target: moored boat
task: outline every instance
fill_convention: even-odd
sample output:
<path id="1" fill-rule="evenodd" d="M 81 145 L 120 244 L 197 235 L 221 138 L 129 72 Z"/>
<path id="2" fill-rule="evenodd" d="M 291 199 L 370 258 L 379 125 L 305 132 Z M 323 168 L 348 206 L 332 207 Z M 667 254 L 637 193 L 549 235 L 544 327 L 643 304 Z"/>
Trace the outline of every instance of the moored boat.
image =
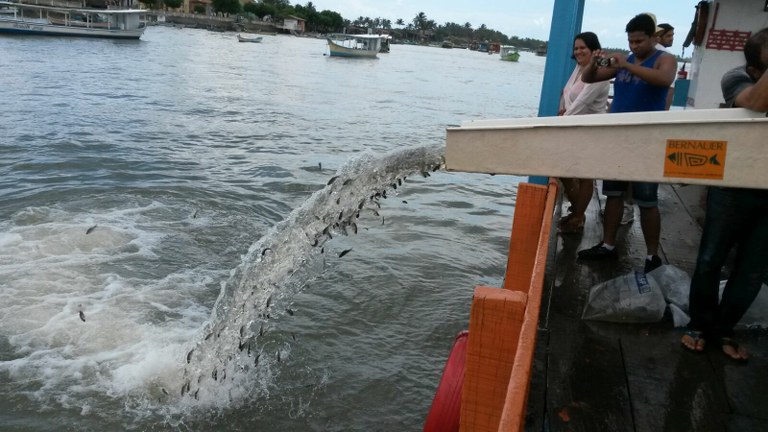
<path id="1" fill-rule="evenodd" d="M 237 38 L 239 42 L 243 42 L 260 43 L 264 37 L 260 36 L 243 36 L 239 34 L 238 33 Z"/>
<path id="2" fill-rule="evenodd" d="M 11 1 L 0 1 L 0 33 L 32 34 L 41 35 L 90 37 L 120 39 L 139 39 L 146 28 L 146 22 L 144 18 L 146 11 L 139 9 L 102 9 L 71 7 L 74 3 L 64 1 L 50 2 L 46 5 L 42 1 L 35 4 Z"/>
<path id="3" fill-rule="evenodd" d="M 327 38 L 330 56 L 345 57 L 370 58 L 376 58 L 381 48 L 382 40 L 390 37 L 387 35 L 367 35 L 342 35 L 335 39 Z"/>
<path id="4" fill-rule="evenodd" d="M 519 60 L 520 54 L 515 46 L 507 45 L 502 45 L 500 48 L 500 56 L 501 60 L 508 61 L 516 62 Z"/>

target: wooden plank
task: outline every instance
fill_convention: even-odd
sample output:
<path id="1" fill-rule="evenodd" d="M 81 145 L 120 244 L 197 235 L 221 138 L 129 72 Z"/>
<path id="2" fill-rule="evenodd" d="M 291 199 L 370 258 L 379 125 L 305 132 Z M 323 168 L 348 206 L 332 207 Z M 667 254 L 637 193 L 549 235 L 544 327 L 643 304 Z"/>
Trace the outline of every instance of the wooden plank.
<path id="1" fill-rule="evenodd" d="M 547 188 L 545 207 L 540 211 L 544 214 L 540 224 L 537 246 L 534 253 L 535 259 L 529 282 L 527 305 L 519 339 L 518 349 L 516 353 L 506 394 L 504 409 L 501 416 L 499 431 L 522 431 L 524 427 L 527 400 L 529 392 L 540 310 L 545 278 L 546 264 L 549 248 L 549 241 L 552 230 L 552 217 L 557 196 L 557 182 L 551 181 Z"/>
<path id="2" fill-rule="evenodd" d="M 522 292 L 496 288 L 476 287 L 470 312 L 469 337 L 467 348 L 466 369 L 461 401 L 460 431 L 497 431 L 510 374 L 517 349 L 528 296 Z"/>
<path id="3" fill-rule="evenodd" d="M 633 430 L 631 404 L 624 374 L 621 350 L 617 339 L 602 336 L 590 330 L 583 321 L 566 317 L 555 313 L 551 317 L 549 356 L 549 362 L 547 370 L 548 394 L 547 416 L 551 432 L 563 431 L 606 432 Z"/>
<path id="4" fill-rule="evenodd" d="M 504 288 L 528 293 L 535 261 L 537 257 L 537 248 L 539 244 L 540 230 L 543 220 L 547 194 L 547 187 L 528 183 L 520 183 L 518 187 L 518 192 L 516 201 L 512 232 L 510 238 L 507 267 L 504 282 Z M 551 217 L 546 218 L 551 222 Z"/>
<path id="5" fill-rule="evenodd" d="M 705 354 L 700 355 L 686 351 L 680 347 L 680 332 L 671 329 L 667 323 L 627 326 L 621 339 L 631 397 L 635 414 L 637 432 L 670 431 L 695 431 L 706 432 L 723 431 L 729 414 L 729 406 L 722 383 L 713 369 L 709 357 Z"/>
<path id="6" fill-rule="evenodd" d="M 763 151 L 763 142 L 768 119 L 763 114 L 741 109 L 722 110 L 716 109 L 646 113 L 631 113 L 471 122 L 456 128 L 448 128 L 446 142 L 446 163 L 448 170 L 502 174 L 611 179 L 761 188 L 768 188 L 768 171 L 761 168 L 768 163 L 768 152 Z"/>

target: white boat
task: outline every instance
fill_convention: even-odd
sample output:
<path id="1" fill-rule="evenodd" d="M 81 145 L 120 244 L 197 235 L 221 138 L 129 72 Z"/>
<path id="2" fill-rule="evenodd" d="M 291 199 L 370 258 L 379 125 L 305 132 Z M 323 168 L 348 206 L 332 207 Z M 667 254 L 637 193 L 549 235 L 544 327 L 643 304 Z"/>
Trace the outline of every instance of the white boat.
<path id="1" fill-rule="evenodd" d="M 364 35 L 339 35 L 335 37 L 336 39 L 327 38 L 329 48 L 330 52 L 330 56 L 347 57 L 376 58 L 381 48 L 382 40 L 390 38 L 388 35 L 374 35 L 366 34 Z"/>
<path id="2" fill-rule="evenodd" d="M 263 37 L 261 36 L 243 36 L 239 34 L 238 33 L 237 38 L 239 42 L 247 42 L 258 43 L 262 41 Z"/>
<path id="3" fill-rule="evenodd" d="M 58 36 L 77 36 L 120 39 L 139 39 L 146 28 L 144 17 L 147 11 L 138 9 L 100 9 L 69 7 L 70 2 L 50 0 L 47 2 L 39 1 L 34 4 L 0 0 L 0 33 L 32 34 Z"/>
<path id="4" fill-rule="evenodd" d="M 502 60 L 507 61 L 517 62 L 519 60 L 520 54 L 518 50 L 515 46 L 509 45 L 502 45 L 500 48 L 500 56 Z"/>

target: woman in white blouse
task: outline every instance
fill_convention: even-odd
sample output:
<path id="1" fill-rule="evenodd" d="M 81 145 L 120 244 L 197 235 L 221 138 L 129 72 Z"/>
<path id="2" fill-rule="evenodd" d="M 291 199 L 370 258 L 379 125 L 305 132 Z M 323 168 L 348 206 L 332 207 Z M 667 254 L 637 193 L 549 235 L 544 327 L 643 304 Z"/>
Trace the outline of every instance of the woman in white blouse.
<path id="1" fill-rule="evenodd" d="M 593 32 L 584 32 L 577 35 L 574 40 L 573 51 L 573 57 L 577 63 L 572 74 L 567 82 L 561 96 L 559 114 L 565 116 L 601 113 L 606 113 L 610 81 L 605 81 L 587 84 L 581 80 L 582 73 L 590 64 L 592 60 L 592 52 L 601 48 L 598 38 Z M 562 218 L 559 223 L 559 231 L 563 233 L 580 233 L 583 229 L 586 217 L 585 212 L 593 193 L 593 179 L 561 179 L 566 196 L 571 203 L 570 214 Z"/>

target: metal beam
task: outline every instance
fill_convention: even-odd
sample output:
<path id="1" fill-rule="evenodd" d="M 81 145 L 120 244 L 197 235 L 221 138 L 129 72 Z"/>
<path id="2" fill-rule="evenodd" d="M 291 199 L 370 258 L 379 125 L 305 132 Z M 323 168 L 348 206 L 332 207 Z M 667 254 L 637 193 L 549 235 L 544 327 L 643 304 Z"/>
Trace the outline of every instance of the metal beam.
<path id="1" fill-rule="evenodd" d="M 560 94 L 575 64 L 571 58 L 573 39 L 581 30 L 585 0 L 555 0 L 554 4 L 549 38 L 547 48 L 547 54 L 538 114 L 539 117 L 554 116 L 558 114 Z M 547 184 L 547 177 L 532 177 L 529 182 L 539 184 Z"/>

